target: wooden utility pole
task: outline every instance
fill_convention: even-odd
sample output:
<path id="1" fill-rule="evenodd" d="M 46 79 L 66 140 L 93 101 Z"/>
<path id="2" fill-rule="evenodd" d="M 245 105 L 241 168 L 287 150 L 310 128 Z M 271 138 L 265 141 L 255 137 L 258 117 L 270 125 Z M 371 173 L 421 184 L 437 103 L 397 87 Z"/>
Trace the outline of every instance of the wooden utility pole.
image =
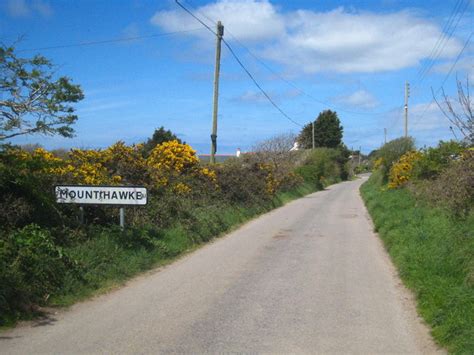
<path id="1" fill-rule="evenodd" d="M 384 128 L 384 144 L 388 143 L 387 142 L 387 128 Z"/>
<path id="2" fill-rule="evenodd" d="M 409 89 L 409 84 L 406 80 L 405 85 L 405 103 L 404 107 L 405 119 L 405 137 L 408 137 L 408 107 Z"/>
<path id="3" fill-rule="evenodd" d="M 362 165 L 361 164 L 361 153 L 362 155 L 361 150 L 361 146 L 359 146 L 359 153 L 358 162 L 358 166 Z"/>
<path id="4" fill-rule="evenodd" d="M 213 119 L 211 139 L 211 152 L 210 163 L 213 164 L 215 163 L 215 156 L 217 149 L 217 127 L 218 105 L 219 83 L 220 67 L 221 47 L 221 43 L 224 32 L 224 27 L 219 20 L 217 24 L 216 43 L 216 55 L 215 64 L 214 87 L 213 110 Z"/>
<path id="5" fill-rule="evenodd" d="M 312 123 L 312 148 L 314 151 L 315 147 L 315 133 L 314 120 Z"/>

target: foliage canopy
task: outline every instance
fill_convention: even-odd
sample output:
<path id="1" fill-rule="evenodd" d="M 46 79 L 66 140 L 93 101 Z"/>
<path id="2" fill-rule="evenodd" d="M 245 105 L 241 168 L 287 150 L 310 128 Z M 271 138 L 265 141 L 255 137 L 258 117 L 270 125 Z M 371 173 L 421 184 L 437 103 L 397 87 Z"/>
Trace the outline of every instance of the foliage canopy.
<path id="1" fill-rule="evenodd" d="M 0 44 L 0 141 L 20 135 L 31 134 L 44 134 L 53 135 L 58 134 L 65 137 L 73 137 L 74 131 L 71 126 L 77 119 L 72 104 L 82 100 L 84 96 L 80 86 L 72 84 L 71 78 L 61 77 L 54 79 L 54 69 L 52 63 L 43 56 L 37 55 L 30 59 L 18 58 L 13 47 L 9 47 Z"/>
<path id="2" fill-rule="evenodd" d="M 342 142 L 343 132 L 343 128 L 340 123 L 337 113 L 330 110 L 325 110 L 319 114 L 317 118 L 314 122 L 314 131 L 315 147 L 337 148 Z M 312 122 L 304 126 L 298 137 L 298 141 L 301 147 L 301 148 L 308 149 L 312 148 Z"/>
<path id="3" fill-rule="evenodd" d="M 169 130 L 166 130 L 162 125 L 160 128 L 155 130 L 151 138 L 148 139 L 144 144 L 143 150 L 145 155 L 148 156 L 153 149 L 157 146 L 165 142 L 174 141 L 174 140 L 181 144 L 186 144 L 183 142 L 173 133 Z"/>

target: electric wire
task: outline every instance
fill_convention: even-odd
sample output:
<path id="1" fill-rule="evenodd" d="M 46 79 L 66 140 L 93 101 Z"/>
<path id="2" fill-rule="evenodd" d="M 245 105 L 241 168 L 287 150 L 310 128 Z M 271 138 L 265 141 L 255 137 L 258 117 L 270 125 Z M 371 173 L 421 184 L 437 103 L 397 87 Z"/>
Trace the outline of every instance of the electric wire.
<path id="1" fill-rule="evenodd" d="M 382 115 L 387 113 L 391 111 L 391 110 L 380 112 L 370 112 L 354 111 L 341 108 L 326 101 L 324 101 L 315 97 L 299 87 L 292 82 L 285 78 L 279 73 L 273 69 L 254 53 L 226 28 L 226 32 L 232 37 L 232 39 L 236 42 L 243 48 L 261 65 L 269 71 L 278 78 L 302 94 L 316 102 L 320 104 L 328 106 L 336 111 L 348 113 L 352 114 L 365 115 Z M 193 6 L 195 10 L 212 23 L 216 24 L 216 21 L 212 19 L 205 14 L 199 11 Z"/>
<path id="2" fill-rule="evenodd" d="M 175 3 L 191 16 L 201 24 L 212 33 L 217 36 L 217 33 L 209 26 L 205 23 L 199 18 L 191 11 L 188 9 L 177 0 L 175 0 Z"/>
<path id="3" fill-rule="evenodd" d="M 185 30 L 147 35 L 138 36 L 121 38 L 117 38 L 98 41 L 80 42 L 82 43 L 60 45 L 44 47 L 35 48 L 23 49 L 18 50 L 17 52 L 40 51 L 58 49 L 77 47 L 98 45 L 103 44 L 107 44 L 111 43 L 132 41 L 142 39 L 155 38 L 174 35 L 187 33 L 202 30 L 202 28 L 197 28 L 195 29 Z"/>
<path id="4" fill-rule="evenodd" d="M 428 54 L 428 59 L 427 63 L 420 68 L 418 72 L 420 78 L 428 68 L 438 50 L 440 45 L 444 40 L 446 38 L 446 34 L 450 28 L 455 17 L 459 11 L 460 6 L 464 0 L 458 0 L 455 5 L 451 12 L 451 13 L 443 27 L 439 36 L 436 42 L 429 55 Z"/>
<path id="5" fill-rule="evenodd" d="M 294 124 L 298 126 L 302 127 L 304 126 L 293 119 L 285 112 L 284 112 L 261 86 L 239 58 L 230 45 L 224 38 L 221 38 L 223 43 L 227 48 L 235 60 L 264 96 L 270 103 L 273 106 L 288 120 Z M 174 1 L 184 10 L 195 19 L 211 32 L 217 36 L 217 34 L 211 27 L 206 24 L 191 11 L 189 10 L 177 0 Z"/>
<path id="6" fill-rule="evenodd" d="M 227 32 L 233 39 L 235 41 L 249 53 L 255 60 L 269 71 L 278 78 L 302 94 L 316 102 L 320 104 L 328 106 L 337 111 L 353 114 L 364 115 L 381 115 L 385 114 L 391 110 L 380 112 L 371 112 L 355 111 L 344 109 L 340 107 L 334 105 L 326 101 L 319 99 L 308 93 L 304 90 L 296 85 L 291 81 L 285 78 L 279 73 L 273 69 L 262 60 L 256 55 L 247 47 L 231 33 L 227 29 Z"/>
<path id="7" fill-rule="evenodd" d="M 444 34 L 444 40 L 441 41 L 439 45 L 435 55 L 431 59 L 426 67 L 425 71 L 420 76 L 420 78 L 416 86 L 419 86 L 426 78 L 428 76 L 436 61 L 442 54 L 445 47 L 452 37 L 457 28 L 469 5 L 469 1 L 467 1 L 464 6 L 461 13 L 459 8 L 456 14 L 454 15 L 453 20 L 459 14 L 457 18 L 456 23 L 452 27 L 448 25 L 447 33 L 449 30 L 449 34 Z M 459 3 L 460 6 L 464 3 L 462 0 Z M 451 26 L 452 22 L 451 20 Z"/>
<path id="8" fill-rule="evenodd" d="M 474 31 L 470 33 L 470 34 L 461 50 L 458 54 L 456 58 L 445 77 L 444 78 L 440 86 L 436 91 L 437 92 L 433 92 L 433 96 L 435 96 L 439 93 L 450 76 L 455 67 L 471 40 L 474 34 Z M 418 116 L 413 123 L 413 125 L 416 125 L 424 116 L 428 110 L 432 105 L 435 101 L 434 97 L 431 101 L 425 108 L 421 115 Z"/>
<path id="9" fill-rule="evenodd" d="M 238 57 L 230 45 L 226 40 L 222 39 L 223 42 L 230 52 L 231 54 L 240 66 L 254 83 L 255 85 L 268 100 L 283 116 L 296 125 L 302 127 L 304 126 L 293 119 L 280 108 L 266 92 L 259 84 L 253 76 L 248 70 Z"/>

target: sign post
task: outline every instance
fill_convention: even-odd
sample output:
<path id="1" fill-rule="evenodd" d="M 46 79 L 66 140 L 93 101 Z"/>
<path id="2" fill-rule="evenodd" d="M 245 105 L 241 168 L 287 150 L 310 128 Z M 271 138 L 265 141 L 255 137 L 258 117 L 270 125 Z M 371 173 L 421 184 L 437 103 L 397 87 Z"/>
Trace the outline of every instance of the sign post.
<path id="1" fill-rule="evenodd" d="M 120 207 L 120 226 L 122 230 L 125 228 L 125 211 L 124 207 Z"/>
<path id="2" fill-rule="evenodd" d="M 82 224 L 84 217 L 84 210 L 83 205 L 91 204 L 92 205 L 99 205 L 120 206 L 120 227 L 124 230 L 125 222 L 125 211 L 124 206 L 142 206 L 147 204 L 148 200 L 148 196 L 147 189 L 142 186 L 98 186 L 76 185 L 55 185 L 56 203 L 80 204 L 80 218 Z"/>

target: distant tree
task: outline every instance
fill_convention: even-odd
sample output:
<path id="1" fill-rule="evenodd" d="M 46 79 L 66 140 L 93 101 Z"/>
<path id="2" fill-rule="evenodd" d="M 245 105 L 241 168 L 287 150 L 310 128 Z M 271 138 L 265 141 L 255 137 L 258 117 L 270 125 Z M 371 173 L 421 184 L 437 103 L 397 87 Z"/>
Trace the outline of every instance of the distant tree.
<path id="1" fill-rule="evenodd" d="M 330 110 L 326 110 L 321 112 L 314 123 L 315 147 L 323 147 L 336 148 L 340 146 L 342 142 L 343 130 L 336 112 Z M 304 126 L 298 137 L 298 142 L 301 148 L 308 149 L 312 148 L 312 131 L 313 133 L 312 122 Z"/>
<path id="2" fill-rule="evenodd" d="M 297 138 L 295 134 L 291 133 L 284 133 L 269 138 L 257 143 L 252 149 L 254 156 L 259 162 L 264 163 L 272 163 L 277 169 L 279 165 L 280 166 L 292 161 L 292 152 L 290 151 L 294 144 Z"/>
<path id="3" fill-rule="evenodd" d="M 168 141 L 176 140 L 180 143 L 186 143 L 181 141 L 178 137 L 169 130 L 165 130 L 165 129 L 162 125 L 159 129 L 155 129 L 155 130 L 151 138 L 150 138 L 144 143 L 144 147 L 143 149 L 145 156 L 148 156 L 149 154 L 156 146 Z"/>
<path id="4" fill-rule="evenodd" d="M 0 141 L 21 135 L 34 134 L 60 135 L 66 137 L 73 137 L 74 131 L 71 126 L 77 119 L 73 108 L 70 104 L 75 103 L 83 99 L 83 93 L 79 85 L 73 85 L 68 77 L 53 78 L 55 73 L 52 63 L 43 56 L 37 55 L 30 59 L 17 58 L 14 47 L 0 44 Z"/>
<path id="5" fill-rule="evenodd" d="M 267 139 L 257 143 L 252 149 L 255 152 L 266 152 L 281 153 L 285 153 L 289 152 L 294 145 L 295 141 L 297 140 L 297 136 L 293 133 L 284 133 L 282 134 L 276 135 Z"/>

